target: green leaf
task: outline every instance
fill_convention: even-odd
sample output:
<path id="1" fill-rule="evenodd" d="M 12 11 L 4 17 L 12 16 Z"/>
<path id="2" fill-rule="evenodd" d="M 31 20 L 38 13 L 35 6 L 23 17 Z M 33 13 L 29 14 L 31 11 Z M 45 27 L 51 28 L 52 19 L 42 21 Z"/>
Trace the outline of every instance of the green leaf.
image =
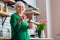
<path id="1" fill-rule="evenodd" d="M 37 30 L 44 30 L 46 25 L 45 23 L 39 23 L 41 24 L 37 25 L 38 26 Z"/>

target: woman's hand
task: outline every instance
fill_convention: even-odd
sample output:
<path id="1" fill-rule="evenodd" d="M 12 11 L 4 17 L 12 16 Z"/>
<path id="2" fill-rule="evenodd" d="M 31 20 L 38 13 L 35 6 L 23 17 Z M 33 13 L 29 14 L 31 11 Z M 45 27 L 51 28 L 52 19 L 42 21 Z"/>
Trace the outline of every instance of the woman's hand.
<path id="1" fill-rule="evenodd" d="M 23 19 L 27 19 L 27 17 L 24 13 L 23 18 Z"/>
<path id="2" fill-rule="evenodd" d="M 20 16 L 20 19 L 18 21 L 19 24 L 22 20 L 28 18 L 24 15 Z"/>
<path id="3" fill-rule="evenodd" d="M 23 16 L 20 16 L 20 20 L 19 18 L 18 22 L 19 23 L 23 20 Z"/>

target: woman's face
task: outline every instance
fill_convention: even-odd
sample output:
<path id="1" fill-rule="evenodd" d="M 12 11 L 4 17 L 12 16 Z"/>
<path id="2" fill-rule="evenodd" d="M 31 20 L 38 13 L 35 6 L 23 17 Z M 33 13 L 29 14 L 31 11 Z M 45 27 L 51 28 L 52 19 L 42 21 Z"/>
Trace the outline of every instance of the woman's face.
<path id="1" fill-rule="evenodd" d="M 24 10 L 23 6 L 17 6 L 16 8 L 16 12 L 21 13 L 23 10 L 24 12 Z"/>

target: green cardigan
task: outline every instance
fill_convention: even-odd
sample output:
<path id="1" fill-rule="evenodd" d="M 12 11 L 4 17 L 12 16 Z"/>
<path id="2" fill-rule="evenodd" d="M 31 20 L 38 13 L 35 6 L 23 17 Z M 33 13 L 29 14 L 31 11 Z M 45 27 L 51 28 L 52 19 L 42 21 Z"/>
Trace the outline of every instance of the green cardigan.
<path id="1" fill-rule="evenodd" d="M 24 20 L 21 21 L 19 25 L 18 22 L 19 18 L 20 20 L 20 16 L 16 13 L 15 13 L 11 15 L 10 21 L 12 34 L 12 40 L 30 40 L 30 38 L 28 34 L 28 22 Z"/>

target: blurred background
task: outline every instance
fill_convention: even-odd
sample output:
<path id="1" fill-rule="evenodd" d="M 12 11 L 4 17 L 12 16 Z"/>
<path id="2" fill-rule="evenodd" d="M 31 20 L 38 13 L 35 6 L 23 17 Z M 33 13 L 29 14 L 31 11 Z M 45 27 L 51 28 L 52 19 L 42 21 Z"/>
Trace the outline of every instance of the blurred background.
<path id="1" fill-rule="evenodd" d="M 10 20 L 10 15 L 14 13 L 15 12 L 14 7 L 14 6 L 17 1 L 21 1 L 25 3 L 26 10 L 25 13 L 27 13 L 28 18 L 29 18 L 34 21 L 36 22 L 38 20 L 47 20 L 48 22 L 47 21 L 47 25 L 45 29 L 45 30 L 42 31 L 41 38 L 43 39 L 38 38 L 36 29 L 37 27 L 37 25 L 33 24 L 29 25 L 31 26 L 35 26 L 31 29 L 28 29 L 28 32 L 31 38 L 31 39 L 36 40 L 34 39 L 38 40 L 36 39 L 41 40 L 60 40 L 60 30 L 59 32 L 60 28 L 60 21 L 59 23 L 60 19 L 59 17 L 60 17 L 59 13 L 60 15 L 60 0 L 0 0 L 0 35 L 1 39 L 2 37 L 6 38 L 5 37 L 9 37 L 10 39 L 11 35 L 11 31 Z M 6 9 L 7 10 L 4 9 L 5 7 Z M 5 11 L 4 12 L 4 10 L 5 10 Z M 9 38 L 7 38 L 7 39 L 8 39 Z"/>

